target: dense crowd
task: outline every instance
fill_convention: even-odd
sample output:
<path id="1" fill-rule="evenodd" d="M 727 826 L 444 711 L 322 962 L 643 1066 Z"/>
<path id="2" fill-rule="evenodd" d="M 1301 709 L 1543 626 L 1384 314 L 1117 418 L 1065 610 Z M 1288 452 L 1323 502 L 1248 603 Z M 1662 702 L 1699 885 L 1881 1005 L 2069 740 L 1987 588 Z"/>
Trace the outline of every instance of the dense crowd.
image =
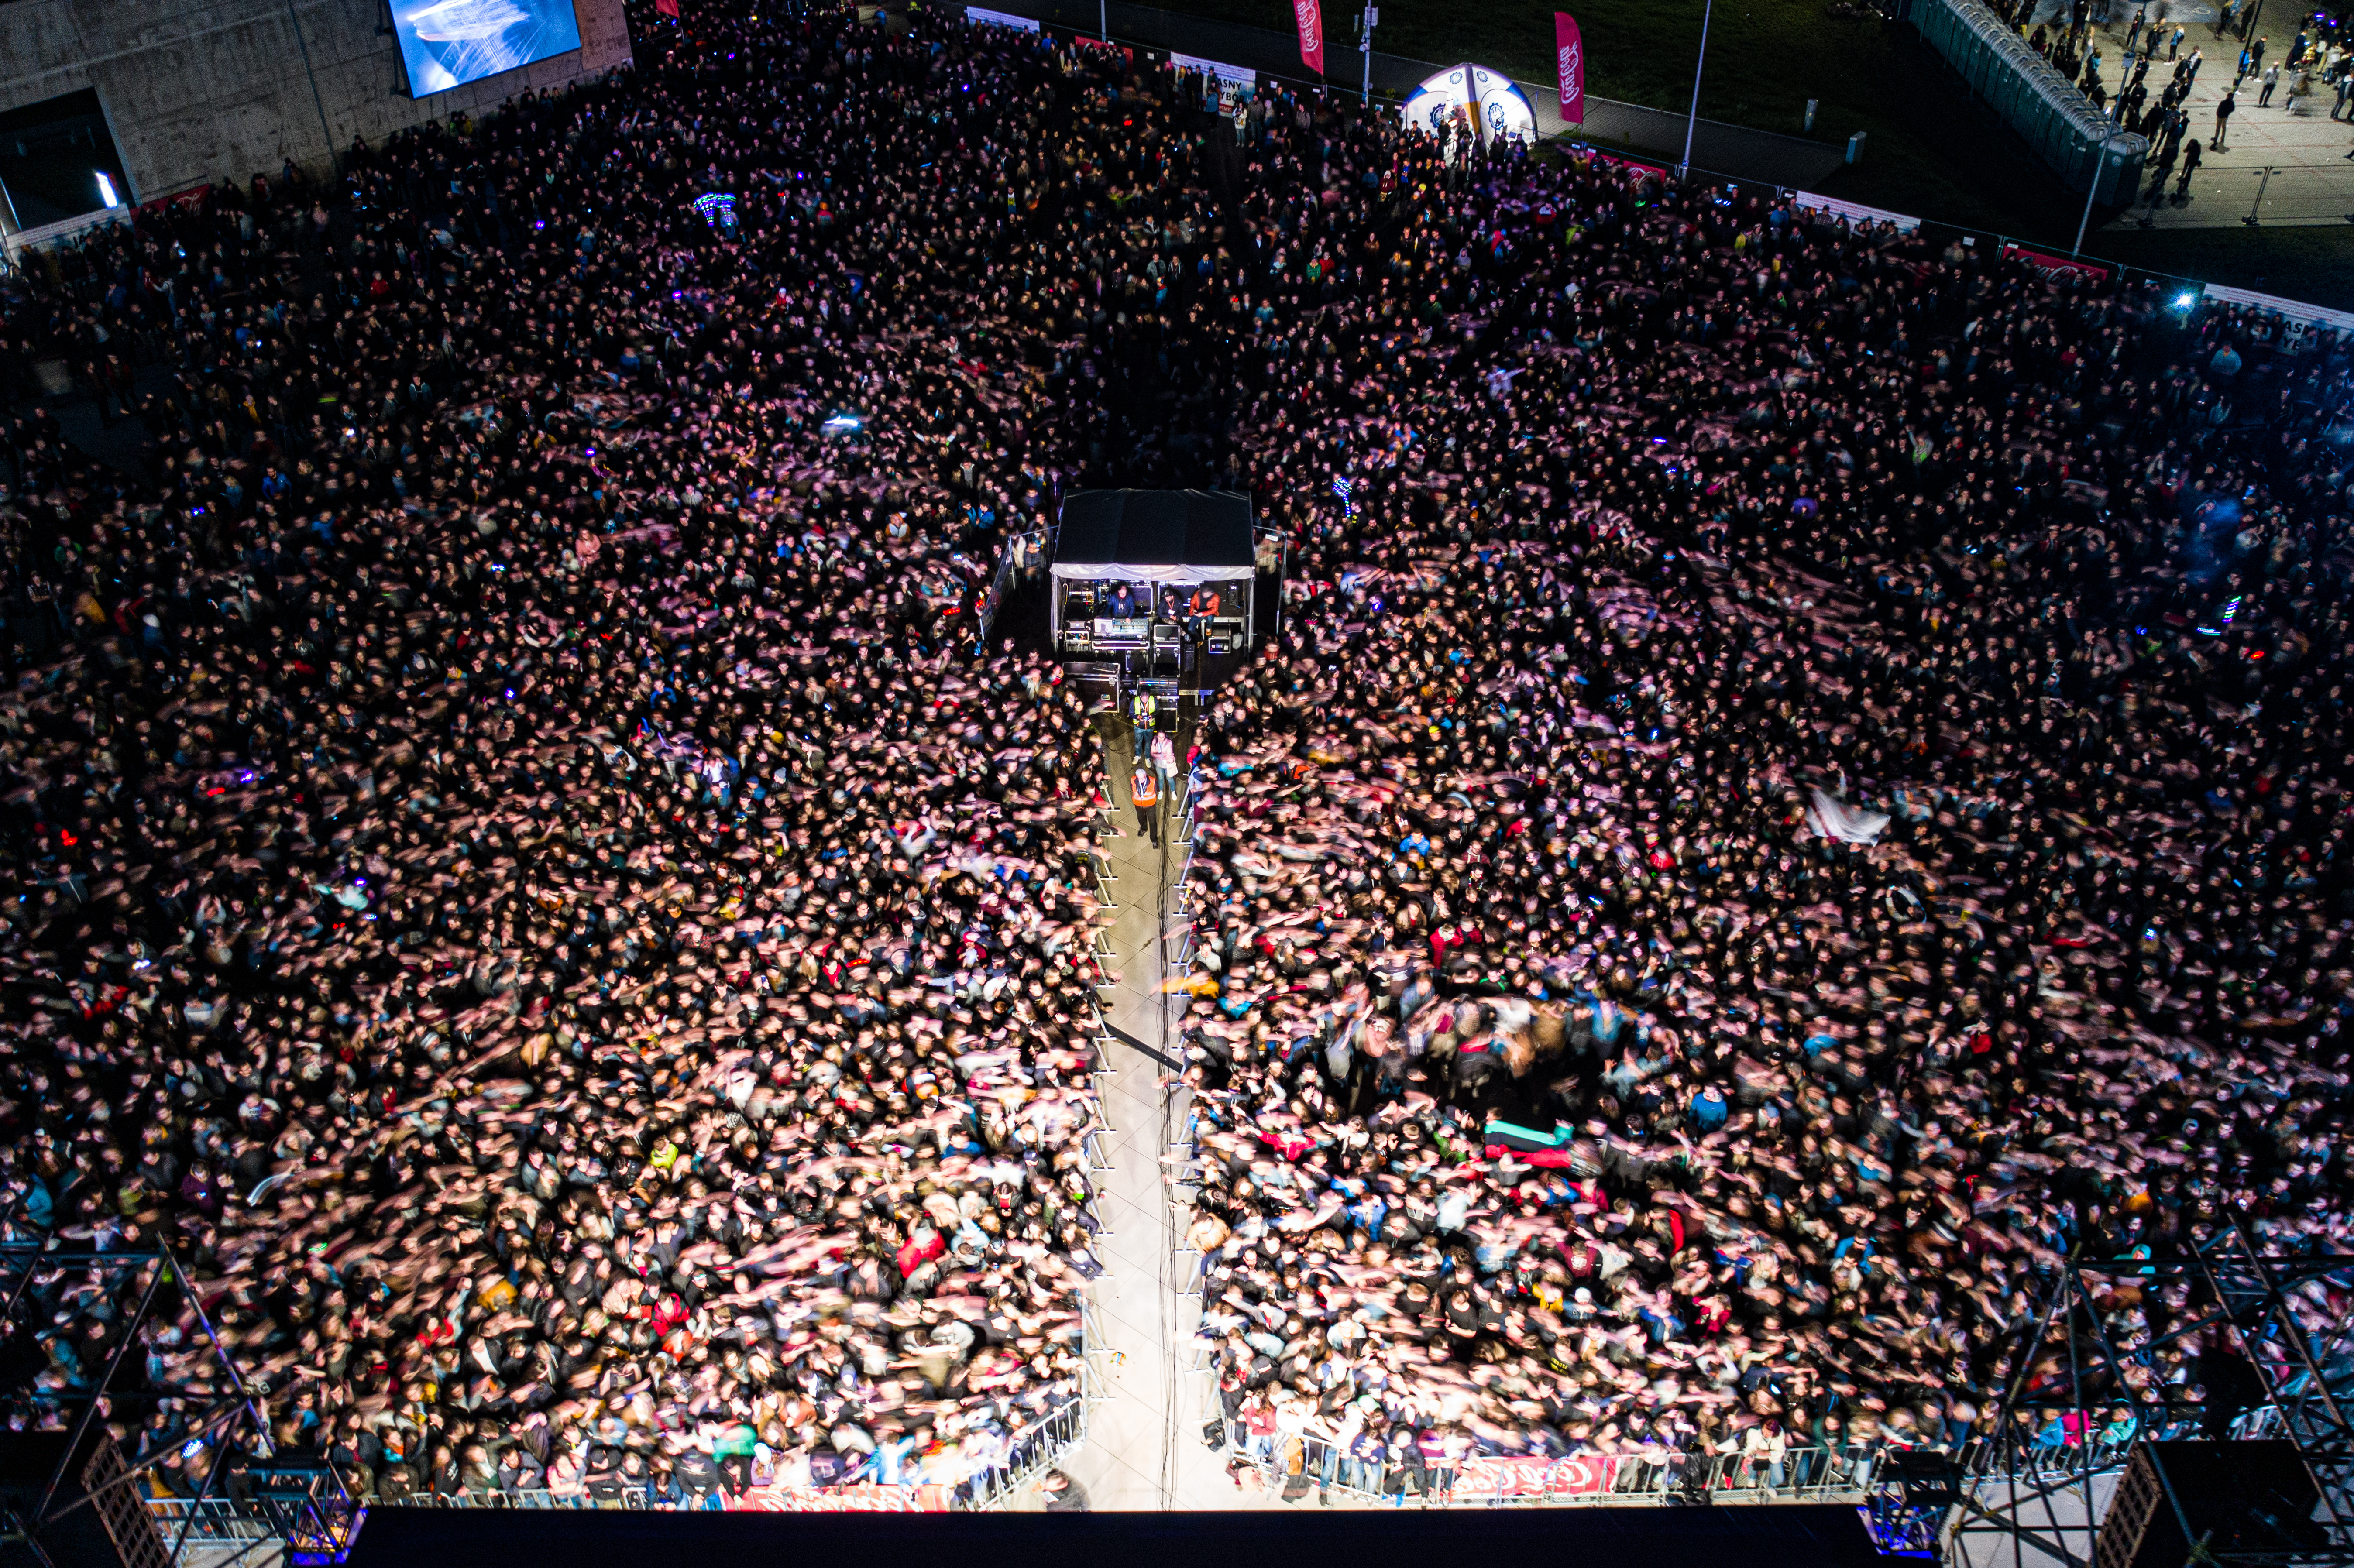
<path id="1" fill-rule="evenodd" d="M 1275 88 L 1228 124 L 1194 80 L 1106 51 L 938 17 L 760 16 L 747 5 L 638 18 L 637 69 L 352 154 L 332 189 L 289 171 L 110 228 L 5 295 L 15 363 L 60 359 L 154 442 L 146 474 L 90 466 L 26 385 L 11 385 L 6 601 L 4 1171 L 11 1232 L 118 1250 L 164 1242 L 285 1446 L 328 1456 L 365 1490 L 699 1497 L 754 1484 L 968 1480 L 1076 1396 L 1091 1243 L 1094 738 L 1057 668 L 976 625 L 1001 546 L 1076 482 L 1247 487 L 1293 541 L 1284 626 L 1191 732 L 1193 959 L 1183 1036 L 1204 1156 L 1193 1228 L 1226 1414 L 1242 1432 L 1316 1436 L 1375 1486 L 1483 1453 L 1762 1451 L 1822 1440 L 1960 1442 L 1988 1424 L 2016 1340 L 2060 1255 L 2174 1250 L 2234 1219 L 2279 1246 L 2344 1241 L 2345 344 L 2108 280 L 2073 280 L 1599 160 L 1433 141 L 1374 112 Z M 113 1420 L 183 1489 L 225 1461 L 182 1439 L 226 1377 L 188 1310 L 151 1328 Z M 2117 1277 L 2103 1300 L 2133 1404 L 2200 1407 L 2230 1345 L 2164 1340 L 2185 1290 Z M 89 1268 L 39 1274 L 37 1395 L 88 1380 L 124 1332 Z"/>
<path id="2" fill-rule="evenodd" d="M 1044 133 L 1081 145 L 1151 116 L 1062 50 L 938 27 L 886 33 L 845 13 L 678 35 L 652 21 L 638 70 L 352 153 L 342 196 L 282 178 L 146 213 L 11 283 L 5 335 L 36 361 L 80 366 L 154 437 L 148 474 L 91 467 L 18 386 L 5 523 L 13 676 L 0 703 L 8 876 L 0 1141 L 13 1234 L 115 1250 L 167 1243 L 241 1374 L 265 1387 L 276 1442 L 333 1457 L 371 1492 L 546 1489 L 608 1500 L 763 1483 L 963 1482 L 1076 1397 L 1094 1213 L 1082 1139 L 1093 1118 L 1094 901 L 1084 888 L 1099 769 L 1071 689 L 1036 656 L 975 652 L 974 610 L 1005 532 L 1056 493 L 1068 450 L 1043 383 L 1083 321 L 1053 246 L 1116 234 L 1121 185 L 1067 179 L 1054 224 L 1019 222 L 1006 190 L 1044 186 Z M 178 1443 L 226 1378 L 190 1312 L 143 1346 L 116 1420 L 137 1449 Z M 121 1340 L 127 1294 L 77 1268 L 37 1279 L 38 1393 L 88 1381 Z M 193 1490 L 215 1462 L 198 1443 L 163 1473 Z"/>
<path id="3" fill-rule="evenodd" d="M 2348 758 L 2349 343 L 2101 272 L 2052 277 L 1961 243 L 1871 230 L 1608 162 L 1498 156 L 1400 173 L 1400 149 L 1304 128 L 1278 137 L 1250 207 L 1281 313 L 1244 352 L 1246 465 L 1296 540 L 1284 635 L 1214 700 L 1196 742 L 1187 1034 L 1201 1151 L 1196 1245 L 1226 1417 L 1250 1453 L 1372 1489 L 1441 1485 L 1465 1455 L 1620 1455 L 1619 1484 L 1652 1485 L 1697 1456 L 1745 1457 L 1753 1479 L 1782 1479 L 1790 1449 L 2062 1443 L 2229 1426 L 2262 1387 L 2230 1332 L 2174 1333 L 2209 1310 L 2190 1273 L 2101 1275 L 2096 1306 L 2120 1367 L 2082 1344 L 2099 1434 L 2032 1406 L 2072 1394 L 2064 1340 L 2023 1355 L 2062 1258 L 2168 1257 L 2235 1223 L 2281 1252 L 2348 1252 Z M 2315 1328 L 2343 1323 L 2354 1281 L 2337 1277 L 2299 1298 Z"/>

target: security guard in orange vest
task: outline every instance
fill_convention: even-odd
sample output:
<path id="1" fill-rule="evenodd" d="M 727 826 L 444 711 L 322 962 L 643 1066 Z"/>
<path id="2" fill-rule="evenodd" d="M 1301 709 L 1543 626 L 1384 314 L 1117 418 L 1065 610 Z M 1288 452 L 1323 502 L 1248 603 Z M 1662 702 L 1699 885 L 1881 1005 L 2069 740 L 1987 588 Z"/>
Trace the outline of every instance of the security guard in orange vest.
<path id="1" fill-rule="evenodd" d="M 1131 796 L 1140 832 L 1148 836 L 1156 847 L 1161 843 L 1158 781 L 1155 771 L 1150 765 L 1139 765 L 1132 770 Z"/>

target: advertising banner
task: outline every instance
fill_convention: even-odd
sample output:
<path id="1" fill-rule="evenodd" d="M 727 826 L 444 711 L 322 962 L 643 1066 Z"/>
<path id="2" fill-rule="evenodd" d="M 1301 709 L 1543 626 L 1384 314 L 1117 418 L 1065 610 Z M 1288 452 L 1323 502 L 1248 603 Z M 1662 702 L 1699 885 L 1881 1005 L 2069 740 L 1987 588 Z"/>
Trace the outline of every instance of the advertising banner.
<path id="1" fill-rule="evenodd" d="M 1321 26 L 1320 0 L 1293 0 L 1301 60 L 1320 76 L 1324 73 L 1324 37 Z"/>
<path id="2" fill-rule="evenodd" d="M 1204 73 L 1217 81 L 1219 101 L 1222 108 L 1230 111 L 1236 101 L 1248 100 L 1255 93 L 1257 74 L 1255 70 L 1202 58 L 1172 52 L 1169 60 L 1170 68 Z"/>
<path id="3" fill-rule="evenodd" d="M 2112 270 L 2106 266 L 2052 255 L 2007 242 L 2002 249 L 2003 260 L 2020 261 L 2048 280 L 2057 282 L 2078 279 L 2087 281 L 2096 281 L 2106 279 Z"/>
<path id="4" fill-rule="evenodd" d="M 748 1511 L 832 1512 L 948 1512 L 949 1489 L 936 1485 L 888 1485 L 864 1483 L 823 1489 L 807 1489 L 769 1486 L 749 1489 L 731 1501 L 731 1510 Z"/>
<path id="5" fill-rule="evenodd" d="M 1911 234 L 1920 228 L 1920 219 L 1915 217 L 1799 190 L 1793 195 L 1794 204 L 1801 209 L 1819 212 L 1834 217 L 1845 218 L 1851 223 L 1890 224 L 1901 233 Z"/>
<path id="6" fill-rule="evenodd" d="M 1490 1497 L 1526 1499 L 1599 1493 L 1611 1489 L 1616 1475 L 1616 1457 L 1588 1454 L 1552 1459 L 1524 1457 L 1469 1457 L 1462 1462 L 1454 1489 L 1458 1499 Z"/>
<path id="7" fill-rule="evenodd" d="M 2208 300 L 2252 306 L 2279 314 L 2293 323 L 2305 323 L 2343 332 L 2354 330 L 2354 314 L 2255 291 L 2211 284 L 2202 291 Z"/>
<path id="8" fill-rule="evenodd" d="M 1581 37 L 1576 20 L 1569 14 L 1556 12 L 1555 16 L 1561 118 L 1567 123 L 1582 124 L 1584 117 L 1584 68 Z"/>
<path id="9" fill-rule="evenodd" d="M 1606 166 L 1628 168 L 1649 174 L 1667 173 L 1668 165 L 1650 160 L 1625 155 L 1598 149 L 1587 149 L 1593 162 Z"/>
<path id="10" fill-rule="evenodd" d="M 1034 33 L 1041 31 L 1041 24 L 1035 19 L 977 6 L 967 5 L 966 14 L 969 22 L 1011 27 Z"/>

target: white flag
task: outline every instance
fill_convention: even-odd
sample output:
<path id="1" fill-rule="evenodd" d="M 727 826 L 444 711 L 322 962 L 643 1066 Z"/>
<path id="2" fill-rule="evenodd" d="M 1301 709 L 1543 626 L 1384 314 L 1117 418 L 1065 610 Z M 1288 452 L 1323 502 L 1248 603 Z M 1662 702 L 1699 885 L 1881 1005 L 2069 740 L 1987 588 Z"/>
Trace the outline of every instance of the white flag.
<path id="1" fill-rule="evenodd" d="M 1812 804 L 1808 813 L 1808 824 L 1823 836 L 1862 844 L 1873 843 L 1891 819 L 1887 815 L 1850 807 L 1817 788 L 1812 792 Z"/>

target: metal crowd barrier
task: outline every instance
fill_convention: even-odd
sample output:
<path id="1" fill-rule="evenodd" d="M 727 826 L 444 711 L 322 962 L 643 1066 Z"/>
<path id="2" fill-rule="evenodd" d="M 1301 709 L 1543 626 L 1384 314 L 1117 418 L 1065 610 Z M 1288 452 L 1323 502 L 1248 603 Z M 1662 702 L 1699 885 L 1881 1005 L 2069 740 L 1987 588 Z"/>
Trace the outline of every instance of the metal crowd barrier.
<path id="1" fill-rule="evenodd" d="M 1087 1399 L 1078 1397 L 1025 1425 L 1010 1436 L 1006 1457 L 949 1488 L 949 1508 L 964 1511 L 999 1509 L 1045 1471 L 1059 1464 L 1085 1436 Z M 708 1511 L 724 1507 L 725 1491 L 710 1494 L 657 1492 L 649 1482 L 624 1485 L 615 1496 L 600 1499 L 581 1490 L 557 1491 L 550 1489 L 473 1489 L 452 1493 L 410 1493 L 373 1499 L 376 1507 L 512 1510 L 577 1510 L 603 1508 L 634 1511 Z M 191 1531 L 191 1544 L 244 1544 L 259 1536 L 235 1531 L 252 1521 L 241 1518 L 231 1504 L 207 1503 L 201 1517 L 219 1520 L 219 1534 Z M 165 1499 L 149 1504 L 159 1522 L 175 1521 L 184 1515 L 164 1511 L 194 1507 L 181 1499 Z"/>
<path id="2" fill-rule="evenodd" d="M 1088 1397 L 1083 1395 L 1023 1429 L 1004 1461 L 970 1478 L 957 1489 L 951 1506 L 965 1512 L 1000 1510 L 1050 1468 L 1057 1467 L 1084 1438 Z M 1089 1343 L 1100 1342 L 1090 1333 Z"/>
<path id="3" fill-rule="evenodd" d="M 1556 1491 L 1468 1483 L 1464 1477 L 1479 1473 L 1478 1466 L 1376 1467 L 1351 1457 L 1324 1438 L 1279 1435 L 1267 1440 L 1236 1439 L 1229 1427 L 1228 1459 L 1250 1467 L 1270 1491 L 1327 1490 L 1364 1506 L 1477 1508 L 1545 1506 L 1681 1506 L 1698 1499 L 1731 1502 L 1862 1503 L 1872 1492 L 1885 1450 L 1860 1447 L 1790 1447 L 1777 1462 L 1757 1455 L 1676 1455 L 1656 1459 L 1638 1455 L 1618 1456 L 1607 1466 L 1607 1484 Z"/>
<path id="4" fill-rule="evenodd" d="M 189 1499 L 175 1497 L 147 1497 L 141 1499 L 166 1542 L 184 1542 L 184 1550 L 232 1547 L 241 1549 L 275 1537 L 276 1532 L 248 1504 L 225 1497 Z"/>

